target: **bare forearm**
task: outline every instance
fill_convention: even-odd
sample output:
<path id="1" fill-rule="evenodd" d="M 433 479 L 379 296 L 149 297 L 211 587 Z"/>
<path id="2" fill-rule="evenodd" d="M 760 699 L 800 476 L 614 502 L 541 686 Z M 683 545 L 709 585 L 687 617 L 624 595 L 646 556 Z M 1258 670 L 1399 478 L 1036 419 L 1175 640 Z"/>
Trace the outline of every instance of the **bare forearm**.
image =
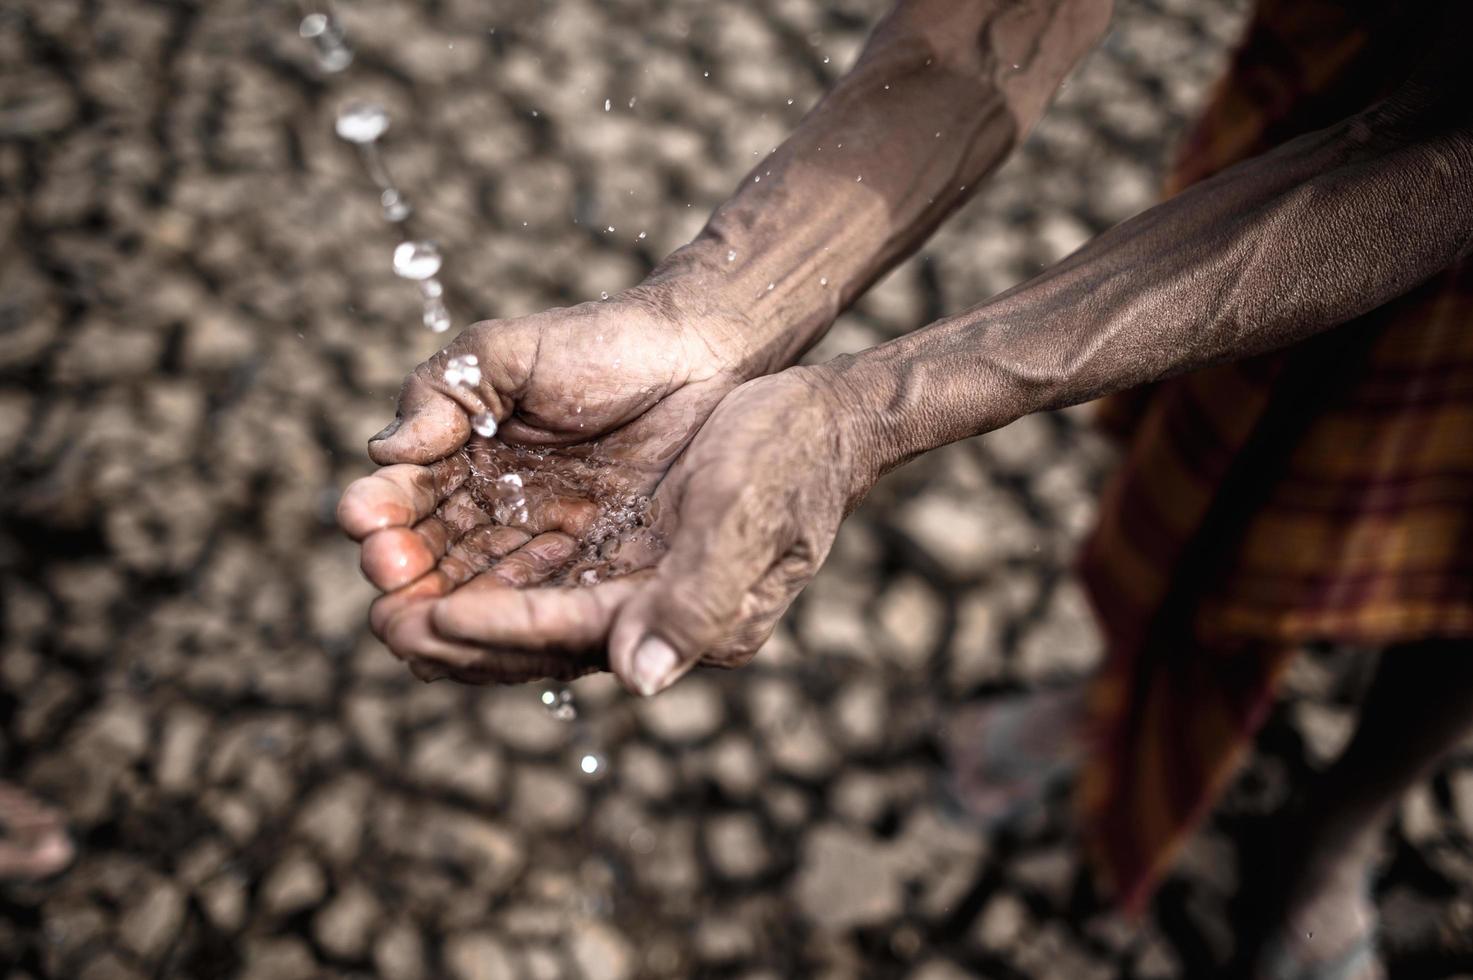
<path id="1" fill-rule="evenodd" d="M 697 239 L 671 256 L 651 278 L 700 292 L 702 300 L 741 310 L 748 325 L 740 346 L 747 376 L 765 373 L 789 364 L 827 328 L 838 313 L 887 269 L 915 249 L 947 214 L 961 204 L 1035 122 L 1064 76 L 1104 29 L 1109 7 L 1107 0 L 966 0 L 905 0 L 877 27 L 854 69 L 808 114 L 793 135 L 747 175 L 737 193 L 718 209 Z"/>
<path id="2" fill-rule="evenodd" d="M 1237 167 L 1110 231 L 1044 274 L 983 306 L 851 359 L 838 360 L 829 368 L 867 430 L 878 472 L 938 445 L 992 429 L 1030 412 L 1071 404 L 1195 368 L 1284 346 L 1373 310 L 1466 255 L 1473 246 L 1473 139 L 1465 119 L 1408 140 L 1385 138 L 1387 114 L 1381 110 L 1297 140 L 1273 153 Z"/>

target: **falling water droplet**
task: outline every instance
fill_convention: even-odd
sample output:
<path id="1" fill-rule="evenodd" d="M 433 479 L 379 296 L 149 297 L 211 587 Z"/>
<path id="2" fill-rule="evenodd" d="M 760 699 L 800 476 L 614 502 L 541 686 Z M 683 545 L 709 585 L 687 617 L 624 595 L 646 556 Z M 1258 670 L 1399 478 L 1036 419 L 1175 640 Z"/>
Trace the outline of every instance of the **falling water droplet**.
<path id="1" fill-rule="evenodd" d="M 539 696 L 542 703 L 553 717 L 561 721 L 571 721 L 577 718 L 577 710 L 572 690 L 566 685 L 544 689 Z"/>
<path id="2" fill-rule="evenodd" d="M 326 73 L 337 73 L 347 68 L 353 60 L 353 52 L 346 42 L 344 32 L 336 20 L 326 13 L 314 12 L 305 16 L 299 24 L 299 36 L 312 41 L 319 68 Z"/>
<path id="3" fill-rule="evenodd" d="M 600 300 L 607 300 L 609 297 L 609 293 L 606 291 L 600 291 Z"/>
<path id="4" fill-rule="evenodd" d="M 482 379 L 482 374 L 476 355 L 470 354 L 449 359 L 444 374 L 446 384 L 456 387 L 460 386 L 473 387 L 479 385 Z"/>
<path id="5" fill-rule="evenodd" d="M 491 438 L 496 434 L 498 427 L 495 418 L 488 412 L 480 412 L 473 416 L 471 420 L 472 427 L 476 434 L 484 438 Z"/>
<path id="6" fill-rule="evenodd" d="M 820 277 L 819 282 L 820 286 L 827 286 L 828 282 L 827 277 Z"/>
<path id="7" fill-rule="evenodd" d="M 407 241 L 399 244 L 394 250 L 392 263 L 395 274 L 411 280 L 426 280 L 436 275 L 442 264 L 442 257 L 434 244 L 427 241 Z"/>
<path id="8" fill-rule="evenodd" d="M 737 254 L 735 250 L 728 250 L 727 256 L 727 260 L 729 263 L 735 261 Z"/>
<path id="9" fill-rule="evenodd" d="M 392 188 L 384 190 L 381 194 L 381 204 L 385 219 L 393 223 L 398 223 L 407 219 L 412 212 L 412 208 L 400 191 Z"/>
<path id="10" fill-rule="evenodd" d="M 448 312 L 441 303 L 427 303 L 422 317 L 422 324 L 433 333 L 443 333 L 449 330 L 451 322 Z"/>
<path id="11" fill-rule="evenodd" d="M 597 778 L 603 775 L 606 768 L 606 762 L 601 754 L 592 751 L 583 753 L 579 760 L 579 768 L 584 775 L 591 778 Z"/>
<path id="12" fill-rule="evenodd" d="M 368 101 L 354 100 L 344 104 L 336 117 L 334 126 L 336 134 L 344 140 L 357 144 L 364 144 L 376 141 L 386 132 L 390 124 L 389 116 L 382 106 Z"/>
<path id="13" fill-rule="evenodd" d="M 604 111 L 608 113 L 611 109 L 611 100 L 606 98 L 604 102 Z"/>

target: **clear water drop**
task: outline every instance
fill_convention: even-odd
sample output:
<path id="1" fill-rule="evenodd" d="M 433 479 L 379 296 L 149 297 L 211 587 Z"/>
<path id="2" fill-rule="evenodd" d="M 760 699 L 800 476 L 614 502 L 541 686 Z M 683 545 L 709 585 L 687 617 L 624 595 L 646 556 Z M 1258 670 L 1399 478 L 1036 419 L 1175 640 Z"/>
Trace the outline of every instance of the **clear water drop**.
<path id="1" fill-rule="evenodd" d="M 609 293 L 606 291 L 601 291 L 600 296 L 600 300 L 607 300 L 609 297 Z"/>
<path id="2" fill-rule="evenodd" d="M 487 412 L 480 412 L 472 417 L 471 422 L 472 427 L 476 434 L 484 438 L 491 438 L 496 434 L 498 427 L 494 416 Z"/>
<path id="3" fill-rule="evenodd" d="M 388 130 L 390 123 L 389 117 L 385 109 L 376 103 L 360 100 L 354 100 L 343 104 L 335 120 L 335 132 L 340 138 L 355 144 L 363 144 L 375 142 Z"/>
<path id="4" fill-rule="evenodd" d="M 442 283 L 437 279 L 432 277 L 421 281 L 418 286 L 423 297 L 427 299 L 437 299 L 442 298 L 444 289 Z"/>
<path id="5" fill-rule="evenodd" d="M 586 776 L 592 778 L 599 778 L 606 772 L 607 762 L 600 753 L 590 751 L 582 754 L 578 763 L 580 771 Z"/>
<path id="6" fill-rule="evenodd" d="M 729 263 L 735 261 L 737 255 L 736 251 L 733 249 L 728 251 L 727 256 L 727 260 Z"/>
<path id="7" fill-rule="evenodd" d="M 347 68 L 353 60 L 353 53 L 347 42 L 341 26 L 328 14 L 320 12 L 306 14 L 299 26 L 300 37 L 312 41 L 319 69 L 331 75 Z"/>
<path id="8" fill-rule="evenodd" d="M 407 279 L 416 280 L 425 280 L 434 277 L 441 267 L 442 259 L 440 252 L 433 243 L 426 241 L 407 241 L 399 244 L 394 250 L 392 263 L 395 274 Z"/>
<path id="9" fill-rule="evenodd" d="M 606 98 L 604 102 L 604 111 L 608 113 L 611 109 L 611 100 Z"/>
<path id="10" fill-rule="evenodd" d="M 827 286 L 828 282 L 827 277 L 820 277 L 819 282 L 820 286 Z"/>
<path id="11" fill-rule="evenodd" d="M 453 387 L 463 386 L 472 387 L 479 385 L 482 379 L 482 374 L 476 355 L 472 354 L 451 358 L 447 364 L 444 376 L 445 382 Z"/>
<path id="12" fill-rule="evenodd" d="M 381 192 L 381 205 L 385 219 L 392 223 L 398 223 L 407 219 L 412 214 L 412 207 L 398 189 L 389 188 Z"/>
<path id="13" fill-rule="evenodd" d="M 422 324 L 432 332 L 437 334 L 447 332 L 451 325 L 451 319 L 448 312 L 442 304 L 427 304 L 422 317 Z"/>
<path id="14" fill-rule="evenodd" d="M 544 689 L 539 696 L 542 703 L 553 717 L 561 721 L 574 721 L 577 717 L 577 710 L 572 689 L 565 685 Z"/>

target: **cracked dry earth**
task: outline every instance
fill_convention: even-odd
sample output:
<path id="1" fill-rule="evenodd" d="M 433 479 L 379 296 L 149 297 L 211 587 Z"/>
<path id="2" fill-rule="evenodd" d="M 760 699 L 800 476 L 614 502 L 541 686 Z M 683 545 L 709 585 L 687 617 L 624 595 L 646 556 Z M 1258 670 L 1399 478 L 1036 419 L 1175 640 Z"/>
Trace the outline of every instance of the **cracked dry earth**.
<path id="1" fill-rule="evenodd" d="M 0 977 L 21 978 L 426 978 L 829 977 L 1191 977 L 1225 951 L 1235 843 L 1345 736 L 1362 663 L 1354 656 L 1304 658 L 1254 760 L 1136 930 L 1099 908 L 1071 845 L 1063 801 L 1009 835 L 987 841 L 947 823 L 934 797 L 937 720 L 976 696 L 1064 683 L 1089 671 L 1099 644 L 1069 563 L 1112 457 L 1079 411 L 1039 417 L 933 455 L 889 477 L 843 532 L 831 561 L 751 669 L 694 676 L 652 702 L 635 704 L 600 676 L 578 681 L 579 722 L 554 721 L 529 690 L 417 684 L 364 630 L 370 591 L 330 519 L 338 491 L 367 468 L 363 442 L 389 418 L 400 377 L 434 345 L 418 325 L 415 289 L 387 272 L 392 239 L 351 151 L 331 136 L 332 110 L 349 93 L 383 101 L 393 116 L 387 160 L 446 254 L 447 295 L 458 323 L 580 300 L 627 285 L 683 240 L 854 56 L 878 0 L 438 0 L 343 0 L 341 13 L 359 53 L 353 69 L 329 83 L 316 72 L 288 3 L 11 0 L 0 9 L 0 554 L 4 774 L 65 808 L 81 850 L 77 864 L 54 882 L 0 890 Z M 866 346 L 1005 288 L 1150 202 L 1170 146 L 1216 74 L 1243 15 L 1242 0 L 1121 0 L 1114 29 L 1031 140 L 982 195 L 840 322 L 817 356 Z M 1393 977 L 1473 976 L 1473 752 L 1464 751 L 1410 798 L 1389 835 L 1377 890 Z M 601 779 L 584 778 L 576 760 L 593 750 L 609 759 Z"/>

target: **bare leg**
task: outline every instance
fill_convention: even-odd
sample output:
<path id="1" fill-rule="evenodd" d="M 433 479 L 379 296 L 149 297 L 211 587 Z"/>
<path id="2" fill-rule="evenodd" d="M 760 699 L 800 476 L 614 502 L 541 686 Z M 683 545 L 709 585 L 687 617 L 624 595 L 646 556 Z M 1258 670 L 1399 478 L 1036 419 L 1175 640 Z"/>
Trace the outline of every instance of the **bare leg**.
<path id="1" fill-rule="evenodd" d="M 1270 923 L 1245 951 L 1254 976 L 1355 979 L 1381 976 L 1372 948 L 1377 919 L 1367 888 L 1379 839 L 1406 792 L 1433 772 L 1439 760 L 1473 730 L 1473 643 L 1438 641 L 1392 648 L 1384 652 L 1352 739 L 1340 756 L 1306 792 L 1302 811 L 1286 829 L 1278 853 L 1262 857 L 1283 867 L 1282 885 L 1261 910 Z"/>

